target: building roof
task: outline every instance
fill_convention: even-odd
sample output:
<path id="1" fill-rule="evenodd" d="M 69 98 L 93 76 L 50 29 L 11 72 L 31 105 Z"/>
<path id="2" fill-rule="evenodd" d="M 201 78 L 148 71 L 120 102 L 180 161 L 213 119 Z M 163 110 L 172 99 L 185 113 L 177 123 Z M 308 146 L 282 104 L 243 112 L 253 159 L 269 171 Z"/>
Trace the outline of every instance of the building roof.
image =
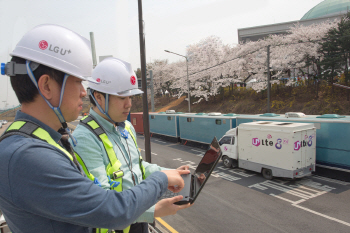
<path id="1" fill-rule="evenodd" d="M 302 20 L 312 19 L 322 17 L 347 14 L 346 13 L 350 10 L 350 0 L 324 0 L 308 11 L 301 19 Z"/>

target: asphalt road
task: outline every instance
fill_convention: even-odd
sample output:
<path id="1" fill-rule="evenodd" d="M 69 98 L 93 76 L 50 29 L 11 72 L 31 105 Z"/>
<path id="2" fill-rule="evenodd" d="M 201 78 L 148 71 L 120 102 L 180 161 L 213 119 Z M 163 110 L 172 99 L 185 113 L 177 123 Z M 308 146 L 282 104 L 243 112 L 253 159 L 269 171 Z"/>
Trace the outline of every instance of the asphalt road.
<path id="1" fill-rule="evenodd" d="M 180 211 L 175 215 L 162 218 L 165 222 L 173 228 L 172 232 L 210 233 L 215 232 L 306 232 L 350 232 L 350 183 L 312 175 L 295 181 L 281 179 L 265 180 L 259 173 L 251 172 L 241 169 L 228 169 L 224 167 L 221 160 L 193 206 L 187 209 Z M 205 151 L 200 149 L 166 141 L 156 138 L 151 138 L 152 162 L 164 167 L 175 168 L 188 163 L 193 171 L 200 160 Z M 144 137 L 138 134 L 138 146 L 144 150 Z"/>

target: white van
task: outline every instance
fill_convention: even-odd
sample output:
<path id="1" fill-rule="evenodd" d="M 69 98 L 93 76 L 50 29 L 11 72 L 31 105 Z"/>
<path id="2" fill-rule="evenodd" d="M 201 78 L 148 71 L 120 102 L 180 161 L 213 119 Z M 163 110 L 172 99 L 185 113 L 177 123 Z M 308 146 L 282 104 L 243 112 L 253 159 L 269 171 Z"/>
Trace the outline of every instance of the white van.
<path id="1" fill-rule="evenodd" d="M 308 175 L 315 171 L 316 155 L 316 129 L 313 124 L 307 123 L 275 122 L 263 121 L 244 123 L 235 128 L 230 130 L 220 139 L 219 143 L 223 154 L 222 159 L 225 167 L 238 167 L 261 173 L 267 179 L 272 179 L 273 177 L 298 178 Z"/>

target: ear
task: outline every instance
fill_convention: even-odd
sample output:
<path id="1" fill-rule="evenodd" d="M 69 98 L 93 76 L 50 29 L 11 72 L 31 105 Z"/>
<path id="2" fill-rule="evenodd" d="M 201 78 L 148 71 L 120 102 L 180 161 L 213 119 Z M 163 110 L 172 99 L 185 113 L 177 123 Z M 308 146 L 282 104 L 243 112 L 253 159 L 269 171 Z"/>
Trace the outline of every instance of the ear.
<path id="1" fill-rule="evenodd" d="M 39 78 L 38 85 L 38 87 L 43 96 L 48 100 L 50 100 L 54 97 L 55 93 L 55 89 L 53 85 L 55 84 L 55 82 L 49 75 L 45 74 Z"/>
<path id="2" fill-rule="evenodd" d="M 99 105 L 103 108 L 104 111 L 105 107 L 105 97 L 100 93 L 96 91 L 95 90 L 93 94 L 94 96 L 94 97 Z"/>

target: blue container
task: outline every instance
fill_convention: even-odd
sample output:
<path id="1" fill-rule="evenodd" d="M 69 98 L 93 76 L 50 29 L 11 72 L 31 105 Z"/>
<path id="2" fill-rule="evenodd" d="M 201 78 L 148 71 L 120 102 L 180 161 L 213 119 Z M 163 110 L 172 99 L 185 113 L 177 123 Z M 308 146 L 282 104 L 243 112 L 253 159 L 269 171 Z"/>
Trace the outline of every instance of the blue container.
<path id="1" fill-rule="evenodd" d="M 198 113 L 196 114 L 189 114 L 179 115 L 180 135 L 181 140 L 185 140 L 202 143 L 210 144 L 215 135 L 219 140 L 229 129 L 236 127 L 236 120 L 237 114 L 225 114 L 225 115 L 217 113 Z"/>
<path id="2" fill-rule="evenodd" d="M 178 116 L 184 114 L 182 113 L 172 113 L 160 112 L 158 113 L 149 113 L 149 117 L 150 131 L 152 133 L 178 138 L 180 137 L 179 126 L 179 120 Z"/>
<path id="3" fill-rule="evenodd" d="M 274 115 L 270 114 L 237 116 L 237 127 L 242 123 L 257 121 L 274 121 L 289 122 L 310 123 L 314 123 L 316 130 L 316 162 L 317 166 L 328 168 L 333 168 L 335 167 L 341 169 L 350 170 L 350 145 L 349 141 L 350 131 L 350 116 L 340 116 L 336 114 L 314 115 L 306 115 L 299 118 L 293 117 L 289 117 L 296 113 L 287 113 L 284 115 Z"/>

